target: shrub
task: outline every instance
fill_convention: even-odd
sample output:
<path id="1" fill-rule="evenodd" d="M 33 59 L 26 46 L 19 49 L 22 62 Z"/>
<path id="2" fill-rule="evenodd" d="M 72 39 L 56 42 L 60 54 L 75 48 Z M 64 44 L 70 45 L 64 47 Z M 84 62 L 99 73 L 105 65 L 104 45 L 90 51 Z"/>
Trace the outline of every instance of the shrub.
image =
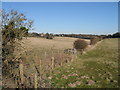
<path id="1" fill-rule="evenodd" d="M 74 44 L 74 48 L 78 50 L 79 51 L 83 51 L 88 45 L 86 41 L 81 39 L 79 39 L 75 41 Z"/>
<path id="2" fill-rule="evenodd" d="M 90 40 L 90 45 L 94 45 L 99 41 L 101 41 L 101 38 L 97 37 L 95 37 Z"/>

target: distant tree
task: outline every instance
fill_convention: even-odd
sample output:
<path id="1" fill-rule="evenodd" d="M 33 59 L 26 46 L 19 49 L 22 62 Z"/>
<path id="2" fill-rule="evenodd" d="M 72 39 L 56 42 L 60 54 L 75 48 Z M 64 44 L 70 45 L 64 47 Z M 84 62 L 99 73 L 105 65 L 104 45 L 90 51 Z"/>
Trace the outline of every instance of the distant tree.
<path id="1" fill-rule="evenodd" d="M 112 35 L 110 34 L 106 36 L 108 37 L 106 38 L 112 38 Z"/>
<path id="2" fill-rule="evenodd" d="M 40 34 L 39 34 L 35 32 L 31 32 L 33 33 L 28 33 L 28 36 L 31 37 L 40 37 Z"/>
<path id="3" fill-rule="evenodd" d="M 115 33 L 111 36 L 114 38 L 120 38 L 120 32 L 116 32 L 118 33 Z"/>
<path id="4" fill-rule="evenodd" d="M 113 34 L 109 34 L 105 37 L 108 38 L 120 38 L 120 32 L 117 32 Z"/>
<path id="5" fill-rule="evenodd" d="M 47 38 L 45 39 L 53 39 L 53 34 L 46 33 L 45 37 Z"/>
<path id="6" fill-rule="evenodd" d="M 100 35 L 101 39 L 105 39 L 107 36 L 108 35 Z"/>

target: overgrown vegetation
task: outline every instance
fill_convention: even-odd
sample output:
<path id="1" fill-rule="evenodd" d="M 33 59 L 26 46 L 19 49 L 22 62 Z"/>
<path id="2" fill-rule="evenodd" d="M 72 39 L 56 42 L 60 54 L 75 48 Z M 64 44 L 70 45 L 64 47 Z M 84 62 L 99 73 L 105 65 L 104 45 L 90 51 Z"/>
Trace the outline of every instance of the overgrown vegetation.
<path id="1" fill-rule="evenodd" d="M 46 47 L 42 48 L 41 49 L 38 45 L 34 47 L 35 42 L 30 46 L 33 48 L 28 49 L 28 50 L 22 46 L 22 39 L 27 36 L 28 36 L 28 32 L 32 27 L 32 23 L 34 22 L 30 20 L 26 18 L 26 17 L 23 13 L 19 13 L 18 11 L 11 10 L 11 11 L 7 13 L 3 10 L 2 17 L 2 40 L 3 38 L 2 47 L 2 52 L 3 58 L 2 56 L 3 64 L 3 78 L 7 76 L 15 85 L 14 88 L 18 87 L 21 88 L 33 88 L 44 87 L 42 88 L 51 87 L 68 87 L 72 88 L 81 87 L 112 87 L 119 87 L 115 85 L 117 84 L 117 78 L 116 74 L 118 73 L 117 68 L 118 68 L 116 62 L 117 64 L 116 58 L 117 60 L 117 47 L 116 40 L 114 41 L 110 41 L 104 40 L 103 43 L 94 50 L 93 51 L 89 51 L 87 54 L 79 55 L 76 61 L 73 60 L 76 58 L 76 55 L 68 54 L 63 53 L 63 49 L 53 49 L 55 46 L 52 44 L 59 45 L 59 48 L 61 48 L 61 45 L 65 45 L 68 49 L 69 45 L 67 44 L 73 41 L 67 39 L 68 43 L 64 43 L 67 41 L 62 42 L 62 44 L 58 44 L 60 42 L 60 38 L 57 43 L 53 42 L 51 42 L 55 40 L 53 34 L 45 33 L 47 34 L 41 34 L 35 33 L 29 34 L 32 38 L 32 36 L 37 37 L 43 37 L 47 39 L 52 39 L 54 40 L 46 40 L 47 42 L 50 41 Z M 79 51 L 81 51 L 85 50 L 88 45 L 88 44 L 85 40 L 79 39 L 74 42 L 74 48 L 75 48 Z M 92 46 L 93 45 L 97 43 L 97 42 L 101 40 L 100 38 L 94 39 L 91 42 Z M 24 48 L 24 52 L 20 53 L 20 51 L 22 51 L 20 47 Z M 86 38 L 91 38 L 91 34 L 89 37 L 85 36 L 82 37 Z M 51 43 L 53 48 L 49 47 Z M 19 57 L 15 56 L 19 53 Z M 46 73 L 48 73 L 48 74 L 46 78 Z M 111 46 L 108 45 L 113 45 L 111 49 Z M 42 39 L 40 40 L 44 40 L 46 39 Z M 9 81 L 6 83 L 10 83 Z M 2 87 L 6 87 L 5 85 Z M 44 43 L 43 46 L 45 46 Z M 29 43 L 27 46 L 28 47 Z"/>
<path id="2" fill-rule="evenodd" d="M 20 58 L 15 58 L 14 53 L 15 49 L 20 49 L 17 47 L 20 47 L 20 45 L 19 41 L 23 39 L 22 38 L 27 36 L 28 32 L 28 29 L 29 31 L 32 27 L 32 23 L 34 22 L 28 19 L 27 18 L 24 14 L 14 10 L 9 11 L 11 12 L 5 12 L 3 9 L 2 14 L 2 61 L 3 65 L 2 63 L 3 67 L 2 68 L 4 72 L 3 71 L 3 76 L 6 75 L 10 75 L 12 74 L 12 70 L 15 68 L 16 64 L 20 63 L 20 60 L 17 60 Z"/>
<path id="3" fill-rule="evenodd" d="M 88 45 L 88 44 L 85 40 L 79 39 L 78 39 L 74 42 L 73 47 L 79 51 L 81 51 L 81 52 L 85 50 L 85 49 Z"/>
<path id="4" fill-rule="evenodd" d="M 48 73 L 48 77 L 51 79 L 52 83 L 52 87 L 61 88 L 118 88 L 118 70 L 118 39 L 104 39 L 95 49 L 86 53 L 87 54 L 79 55 L 78 57 L 75 61 L 68 63 L 63 66 L 59 68 L 56 68 L 50 76 Z"/>
<path id="5" fill-rule="evenodd" d="M 69 62 L 73 59 L 74 59 L 74 56 L 63 53 L 63 51 L 64 49 L 61 48 L 65 48 L 72 47 L 72 42 L 77 39 L 72 40 L 71 38 L 66 38 L 66 41 L 65 38 L 58 38 L 53 40 L 49 40 L 41 38 L 27 37 L 29 38 L 21 40 L 23 47 L 25 47 L 25 49 L 21 51 L 15 51 L 15 54 L 20 54 L 18 53 L 22 52 L 19 59 L 23 60 L 23 62 L 17 65 L 18 64 L 14 64 L 16 68 L 13 69 L 12 76 L 9 77 L 9 79 L 7 78 L 8 83 L 6 82 L 2 85 L 5 87 L 11 87 L 28 88 L 34 88 L 34 84 L 36 87 L 36 84 L 34 83 L 36 80 L 35 78 L 37 74 L 37 87 L 40 88 L 40 87 L 44 88 L 48 87 L 49 89 L 51 84 L 50 80 L 47 79 L 45 75 L 46 73 L 51 71 L 52 68 L 53 70 L 53 65 L 55 69 L 55 67 L 59 67 Z M 8 82 L 12 80 L 13 83 L 11 84 Z M 66 45 L 62 46 L 60 46 L 64 43 Z M 71 42 L 66 42 L 69 40 Z M 54 64 L 53 62 L 53 57 L 54 59 Z M 60 43 L 60 39 L 62 39 L 61 41 Z M 56 47 L 53 46 L 56 45 Z M 52 62 L 53 64 L 51 64 Z M 24 51 L 26 52 L 23 52 Z M 24 84 L 21 84 L 22 83 Z"/>
<path id="6" fill-rule="evenodd" d="M 90 45 L 95 45 L 97 42 L 102 40 L 102 38 L 100 37 L 95 37 L 91 39 L 90 40 Z"/>

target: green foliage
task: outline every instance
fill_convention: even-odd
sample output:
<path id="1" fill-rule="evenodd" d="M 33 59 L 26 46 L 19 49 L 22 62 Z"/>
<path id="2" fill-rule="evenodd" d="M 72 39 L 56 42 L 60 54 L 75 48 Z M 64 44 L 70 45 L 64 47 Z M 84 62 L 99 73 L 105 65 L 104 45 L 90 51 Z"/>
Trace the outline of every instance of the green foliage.
<path id="1" fill-rule="evenodd" d="M 15 48 L 19 46 L 20 45 L 19 40 L 23 39 L 22 38 L 22 37 L 26 37 L 28 32 L 28 29 L 29 31 L 32 27 L 32 25 L 33 21 L 27 19 L 25 15 L 23 13 L 19 13 L 18 11 L 11 10 L 11 11 L 7 13 L 3 10 L 2 13 L 2 57 L 3 63 L 3 67 L 4 69 L 6 65 L 6 61 L 7 62 L 9 66 L 11 62 L 15 62 L 13 61 L 14 59 L 14 55 L 13 55 Z"/>
<path id="2" fill-rule="evenodd" d="M 79 51 L 84 50 L 88 45 L 86 41 L 81 39 L 79 39 L 75 41 L 74 44 L 74 48 L 78 50 Z"/>

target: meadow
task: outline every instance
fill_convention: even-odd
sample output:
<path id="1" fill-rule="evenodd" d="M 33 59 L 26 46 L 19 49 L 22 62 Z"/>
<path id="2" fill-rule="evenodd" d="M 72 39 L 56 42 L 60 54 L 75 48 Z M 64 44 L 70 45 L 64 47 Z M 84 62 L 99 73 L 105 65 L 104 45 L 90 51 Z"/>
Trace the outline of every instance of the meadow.
<path id="1" fill-rule="evenodd" d="M 24 76 L 24 81 L 27 81 L 23 84 L 27 87 L 34 87 L 34 74 L 37 73 L 37 75 L 39 78 L 38 82 L 42 81 L 40 82 L 43 84 L 45 84 L 44 83 L 47 78 L 46 79 L 45 75 L 48 71 L 49 73 L 51 69 L 55 67 L 59 67 L 75 58 L 77 56 L 75 55 L 69 54 L 65 54 L 64 51 L 64 49 L 73 48 L 73 42 L 78 39 L 77 38 L 61 37 L 56 37 L 53 39 L 52 40 L 43 38 L 29 37 L 25 38 L 19 43 L 21 43 L 20 47 L 15 49 L 14 55 L 18 61 L 23 61 L 22 63 L 24 67 L 23 71 L 24 73 L 23 78 Z M 7 84 L 7 88 L 8 87 L 15 87 L 20 85 L 17 85 L 21 82 L 20 77 L 20 72 L 19 63 L 16 63 L 14 68 L 11 73 L 13 75 L 7 75 L 7 77 L 5 77 L 4 84 L 5 88 Z M 38 87 L 50 87 L 49 84 L 45 85 L 41 85 L 39 83 Z M 54 65 L 52 65 L 52 60 L 54 57 Z M 7 83 L 7 81 L 14 81 L 10 83 L 9 82 Z M 89 44 L 89 40 L 85 40 L 88 42 Z M 11 78 L 12 80 L 8 79 Z M 46 81 L 50 82 L 49 80 Z M 41 77 L 41 81 L 40 79 Z"/>
<path id="2" fill-rule="evenodd" d="M 78 58 L 72 62 L 68 63 L 65 65 L 59 68 L 56 68 L 53 72 L 53 74 L 47 76 L 50 77 L 53 87 L 60 88 L 58 87 L 67 88 L 117 88 L 119 87 L 118 82 L 118 39 L 106 39 L 104 40 L 98 44 L 95 48 L 83 55 L 78 55 Z"/>
<path id="3" fill-rule="evenodd" d="M 73 42 L 78 38 L 62 37 L 56 37 L 52 40 L 41 38 L 31 37 L 27 37 L 29 38 L 25 38 L 21 41 L 22 45 L 20 49 L 16 49 L 15 53 L 14 53 L 18 60 L 22 60 L 22 67 L 19 67 L 19 65 L 15 64 L 16 66 L 17 67 L 12 70 L 12 77 L 11 75 L 7 75 L 7 77 L 5 77 L 4 87 L 10 87 L 15 88 L 13 87 L 18 87 L 21 82 L 21 78 L 23 79 L 24 87 L 35 88 L 47 88 L 45 87 L 52 88 L 81 88 L 104 87 L 102 88 L 109 87 L 118 87 L 117 84 L 118 84 L 117 80 L 118 76 L 118 63 L 117 59 L 118 55 L 117 49 L 118 51 L 118 39 L 105 39 L 99 42 L 94 46 L 89 45 L 84 54 L 82 55 L 78 53 L 79 54 L 68 54 L 64 53 L 64 50 L 69 48 L 73 48 Z M 89 44 L 91 40 L 86 40 Z M 19 73 L 22 72 L 22 74 Z"/>
<path id="4" fill-rule="evenodd" d="M 97 3 L 91 2 L 72 2 L 71 0 L 68 2 L 37 2 L 33 3 L 25 2 L 17 3 L 19 2 L 3 2 L 1 12 L 1 36 L 0 40 L 1 48 L 1 75 L 0 89 L 18 88 L 22 89 L 31 88 L 39 89 L 40 88 L 46 88 L 50 89 L 55 88 L 116 88 L 120 87 L 120 72 L 120 68 L 118 62 L 119 57 L 118 50 L 119 52 L 118 43 L 118 38 L 120 38 L 120 32 L 116 29 L 118 29 L 117 24 L 118 18 L 118 2 L 110 2 L 105 3 L 101 2 Z"/>

